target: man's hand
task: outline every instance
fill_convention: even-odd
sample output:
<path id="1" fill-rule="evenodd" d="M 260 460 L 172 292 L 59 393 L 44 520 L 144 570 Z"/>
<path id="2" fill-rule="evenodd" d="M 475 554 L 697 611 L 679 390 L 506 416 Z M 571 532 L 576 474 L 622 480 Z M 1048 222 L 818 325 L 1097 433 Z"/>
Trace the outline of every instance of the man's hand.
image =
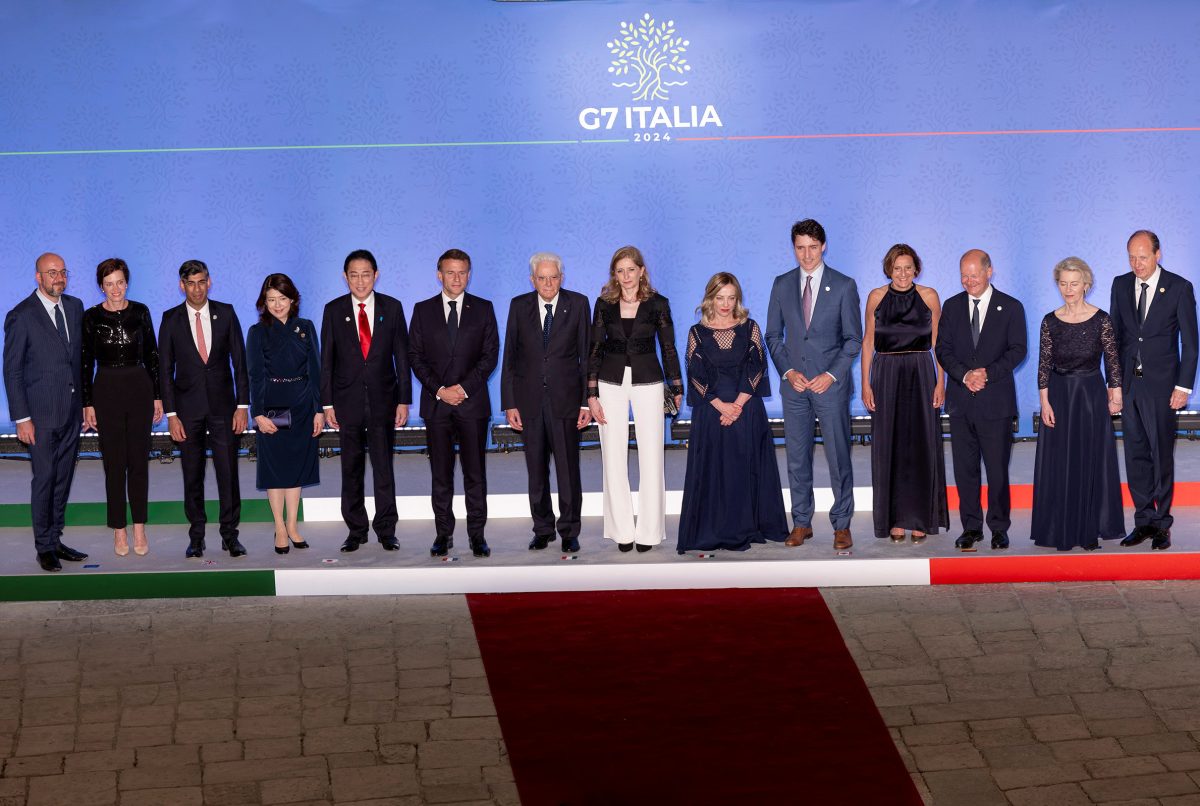
<path id="1" fill-rule="evenodd" d="M 186 431 L 179 417 L 175 415 L 168 416 L 168 428 L 171 438 L 174 442 L 181 443 L 187 440 L 187 436 Z"/>
<path id="2" fill-rule="evenodd" d="M 509 426 L 517 431 L 523 430 L 523 424 L 519 412 L 517 408 L 510 408 L 505 410 L 506 419 Z"/>
<path id="3" fill-rule="evenodd" d="M 577 420 L 577 430 L 581 430 L 587 427 L 592 422 L 592 416 L 590 410 L 585 408 L 581 408 Z"/>
<path id="4" fill-rule="evenodd" d="M 32 420 L 27 420 L 16 424 L 18 440 L 24 444 L 32 446 L 36 444 L 35 435 L 35 428 Z"/>
<path id="5" fill-rule="evenodd" d="M 1172 391 L 1169 404 L 1171 409 L 1178 410 L 1182 408 L 1187 404 L 1188 398 L 1188 393 L 1178 389 Z"/>
<path id="6" fill-rule="evenodd" d="M 232 432 L 241 435 L 248 427 L 248 409 L 239 407 L 234 412 L 232 420 Z"/>
<path id="7" fill-rule="evenodd" d="M 808 390 L 818 394 L 822 394 L 828 390 L 834 383 L 834 378 L 827 371 L 808 382 Z"/>
<path id="8" fill-rule="evenodd" d="M 438 398 L 449 405 L 456 406 L 460 405 L 466 398 L 466 394 L 461 385 L 457 385 L 450 387 L 442 387 L 437 394 Z"/>
<path id="9" fill-rule="evenodd" d="M 796 392 L 799 393 L 806 391 L 809 387 L 810 382 L 801 372 L 794 370 L 790 370 L 784 375 L 784 379 L 788 381 Z"/>
<path id="10" fill-rule="evenodd" d="M 334 407 L 329 407 L 323 409 L 326 417 L 326 423 L 332 428 L 336 430 L 340 428 L 336 415 Z"/>
<path id="11" fill-rule="evenodd" d="M 405 426 L 408 420 L 409 408 L 408 404 L 397 404 L 394 423 L 395 427 L 398 428 Z M 332 414 L 332 409 L 327 411 L 327 415 Z M 331 419 L 327 416 L 327 422 Z"/>
<path id="12" fill-rule="evenodd" d="M 967 389 L 973 393 L 977 393 L 983 390 L 986 386 L 987 381 L 986 376 L 986 370 L 982 368 L 978 368 L 970 371 L 964 375 L 963 382 Z"/>

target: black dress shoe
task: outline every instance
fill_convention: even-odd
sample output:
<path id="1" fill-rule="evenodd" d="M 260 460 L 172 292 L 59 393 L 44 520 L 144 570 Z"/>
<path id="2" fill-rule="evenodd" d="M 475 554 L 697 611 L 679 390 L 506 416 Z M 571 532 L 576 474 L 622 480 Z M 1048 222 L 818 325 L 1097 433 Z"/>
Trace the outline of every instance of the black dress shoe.
<path id="1" fill-rule="evenodd" d="M 651 551 L 654 546 L 647 544 L 636 543 L 636 548 L 639 553 L 643 553 Z"/>
<path id="2" fill-rule="evenodd" d="M 634 543 L 619 543 L 618 547 L 621 552 L 629 552 L 633 550 Z"/>
<path id="3" fill-rule="evenodd" d="M 1005 531 L 992 531 L 991 548 L 995 550 L 999 550 L 1008 549 L 1010 545 L 1009 537 Z"/>
<path id="4" fill-rule="evenodd" d="M 190 538 L 189 545 L 185 552 L 185 558 L 199 558 L 203 557 L 203 552 L 205 548 L 205 542 L 203 537 L 197 538 Z"/>
<path id="5" fill-rule="evenodd" d="M 75 562 L 79 562 L 89 558 L 86 553 L 80 552 L 60 543 L 55 552 L 57 559 Z"/>
<path id="6" fill-rule="evenodd" d="M 554 535 L 534 535 L 528 546 L 529 550 L 543 550 L 547 548 L 550 542 L 554 541 L 557 537 Z"/>
<path id="7" fill-rule="evenodd" d="M 228 538 L 222 537 L 222 550 L 227 551 L 230 557 L 239 557 L 247 555 L 247 551 L 237 537 Z"/>
<path id="8" fill-rule="evenodd" d="M 471 539 L 469 542 L 473 555 L 478 558 L 483 558 L 490 557 L 491 551 L 485 539 Z"/>
<path id="9" fill-rule="evenodd" d="M 972 548 L 976 542 L 982 541 L 984 536 L 982 530 L 967 529 L 955 540 L 955 546 L 962 550 L 968 550 Z"/>
<path id="10" fill-rule="evenodd" d="M 574 537 L 564 537 L 562 543 L 562 549 L 564 553 L 571 554 L 575 554 L 580 552 L 580 544 L 578 538 Z"/>
<path id="11" fill-rule="evenodd" d="M 379 537 L 379 542 L 384 550 L 389 551 L 397 551 L 401 548 L 398 539 L 394 536 Z"/>
<path id="12" fill-rule="evenodd" d="M 347 553 L 357 551 L 359 547 L 367 542 L 366 535 L 360 538 L 350 534 L 345 540 L 340 549 L 341 552 Z"/>
<path id="13" fill-rule="evenodd" d="M 56 552 L 38 552 L 37 556 L 39 564 L 43 571 L 54 572 L 61 571 L 62 567 Z"/>
<path id="14" fill-rule="evenodd" d="M 1153 550 L 1165 550 L 1171 548 L 1170 529 L 1157 529 L 1153 537 L 1151 548 Z"/>
<path id="15" fill-rule="evenodd" d="M 437 536 L 430 550 L 431 557 L 442 557 L 447 556 L 449 549 L 453 548 L 453 540 L 452 536 Z"/>
<path id="16" fill-rule="evenodd" d="M 1123 547 L 1129 547 L 1139 545 L 1146 540 L 1154 536 L 1157 530 L 1153 527 L 1149 525 L 1141 525 L 1134 528 L 1119 544 Z"/>
<path id="17" fill-rule="evenodd" d="M 1083 545 L 1082 548 L 1086 551 L 1092 552 L 1100 549 L 1101 545 L 1099 541 L 1091 544 Z"/>

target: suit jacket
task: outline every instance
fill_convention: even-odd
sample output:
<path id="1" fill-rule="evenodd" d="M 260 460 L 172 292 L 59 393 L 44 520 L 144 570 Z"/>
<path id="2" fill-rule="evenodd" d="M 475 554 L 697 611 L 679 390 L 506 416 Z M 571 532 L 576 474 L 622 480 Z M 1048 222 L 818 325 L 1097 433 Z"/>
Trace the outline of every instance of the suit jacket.
<path id="1" fill-rule="evenodd" d="M 627 359 L 632 371 L 632 383 L 636 385 L 664 382 L 673 394 L 683 394 L 682 375 L 675 339 L 669 301 L 665 296 L 656 293 L 639 305 L 631 335 L 627 338 L 622 325 L 619 302 L 610 303 L 599 297 L 596 301 L 592 319 L 588 379 L 592 394 L 596 394 L 596 385 L 599 381 L 618 384 L 622 382 Z M 655 342 L 657 337 L 664 361 L 659 363 Z"/>
<path id="2" fill-rule="evenodd" d="M 340 420 L 344 413 L 349 417 L 367 407 L 374 417 L 392 421 L 397 404 L 410 404 L 412 396 L 408 353 L 409 345 L 407 325 L 402 303 L 393 297 L 375 291 L 374 319 L 371 342 L 367 357 L 362 358 L 356 309 L 350 293 L 337 298 L 325 305 L 320 340 L 322 349 L 321 368 L 321 395 L 323 406 L 333 406 Z"/>
<path id="3" fill-rule="evenodd" d="M 82 395 L 81 390 L 83 305 L 79 299 L 65 294 L 61 297 L 70 343 L 66 346 L 35 292 L 18 303 L 7 315 L 4 324 L 3 372 L 11 420 L 32 419 L 36 428 L 59 428 L 74 420 L 78 424 L 82 418 Z"/>
<path id="4" fill-rule="evenodd" d="M 776 277 L 770 296 L 765 337 L 774 365 L 781 376 L 793 368 L 811 379 L 824 372 L 832 374 L 838 381 L 830 391 L 838 391 L 848 401 L 853 391 L 852 364 L 862 348 L 862 321 L 859 297 L 856 284 L 852 279 L 826 265 L 822 277 L 822 287 L 817 295 L 809 327 L 805 327 L 802 305 L 801 271 L 798 267 Z M 784 397 L 796 395 L 790 384 L 785 382 L 781 386 Z"/>
<path id="5" fill-rule="evenodd" d="M 549 397 L 551 414 L 560 418 L 577 418 L 580 408 L 587 406 L 587 367 L 590 333 L 589 301 L 585 295 L 562 289 L 552 323 L 548 344 L 543 348 L 541 301 L 537 292 L 530 292 L 513 298 L 510 304 L 504 342 L 501 384 L 501 409 L 517 408 L 523 420 L 542 415 L 544 397 Z"/>
<path id="6" fill-rule="evenodd" d="M 209 358 L 207 363 L 201 361 L 194 339 L 195 318 L 185 302 L 164 312 L 159 329 L 160 384 L 164 412 L 174 412 L 182 419 L 210 416 L 227 417 L 232 415 L 238 405 L 249 405 L 249 387 L 244 336 L 233 305 L 209 299 L 211 344 L 207 345 Z"/>
<path id="7" fill-rule="evenodd" d="M 1162 390 L 1164 398 L 1177 386 L 1188 389 L 1194 389 L 1197 366 L 1198 346 L 1196 302 L 1192 282 L 1162 268 L 1153 303 L 1149 305 L 1145 323 L 1138 324 L 1135 291 L 1136 278 L 1131 271 L 1114 278 L 1111 292 L 1110 315 L 1117 338 L 1125 391 L 1133 381 L 1137 355 L 1140 347 L 1144 382 Z"/>
<path id="8" fill-rule="evenodd" d="M 497 366 L 499 354 L 498 328 L 491 301 L 469 294 L 464 294 L 457 338 L 453 348 L 449 340 L 441 293 L 414 306 L 409 336 L 409 363 L 415 376 L 421 384 L 420 417 L 427 419 L 440 409 L 451 409 L 436 398 L 439 388 L 461 384 L 468 397 L 457 409 L 462 417 L 490 419 L 492 411 L 488 389 L 488 379 Z"/>
<path id="9" fill-rule="evenodd" d="M 1018 414 L 1014 372 L 1027 355 L 1027 330 L 1025 312 L 1020 301 L 1000 291 L 993 286 L 991 298 L 984 317 L 977 346 L 973 344 L 970 324 L 972 304 L 965 291 L 948 298 L 942 308 L 935 353 L 947 376 L 945 410 L 948 415 L 992 419 L 1010 419 Z M 961 380 L 967 372 L 981 367 L 986 369 L 988 379 L 985 388 L 977 393 L 971 393 Z"/>

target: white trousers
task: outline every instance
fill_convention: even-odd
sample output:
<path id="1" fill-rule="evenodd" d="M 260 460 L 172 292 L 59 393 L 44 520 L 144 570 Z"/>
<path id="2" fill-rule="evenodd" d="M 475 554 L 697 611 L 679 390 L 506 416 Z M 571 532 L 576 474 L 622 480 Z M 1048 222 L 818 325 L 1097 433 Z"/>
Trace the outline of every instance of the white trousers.
<path id="1" fill-rule="evenodd" d="M 619 543 L 660 544 L 665 538 L 664 402 L 664 384 L 632 385 L 632 369 L 626 366 L 622 384 L 598 383 L 599 401 L 608 424 L 598 426 L 602 451 L 603 485 L 604 536 Z M 639 484 L 636 523 L 628 469 L 628 417 L 631 406 L 638 450 Z"/>

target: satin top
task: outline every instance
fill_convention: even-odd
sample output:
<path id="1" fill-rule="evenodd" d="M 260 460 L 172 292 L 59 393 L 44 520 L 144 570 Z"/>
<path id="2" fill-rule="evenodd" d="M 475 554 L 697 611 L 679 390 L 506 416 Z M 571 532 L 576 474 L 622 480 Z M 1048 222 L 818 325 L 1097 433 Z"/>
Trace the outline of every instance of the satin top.
<path id="1" fill-rule="evenodd" d="M 932 313 L 913 284 L 907 291 L 897 291 L 890 285 L 874 312 L 874 348 L 876 353 L 890 353 L 928 351 L 932 349 Z"/>

